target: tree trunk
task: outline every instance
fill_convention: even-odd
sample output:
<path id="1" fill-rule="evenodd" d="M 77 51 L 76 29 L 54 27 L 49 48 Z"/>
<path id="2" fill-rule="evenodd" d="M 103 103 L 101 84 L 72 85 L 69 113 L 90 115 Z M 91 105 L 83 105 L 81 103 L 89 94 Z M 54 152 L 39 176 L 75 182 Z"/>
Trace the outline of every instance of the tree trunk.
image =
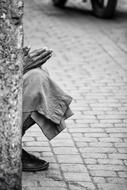
<path id="1" fill-rule="evenodd" d="M 23 0 L 0 0 L 0 190 L 22 190 L 21 183 L 21 136 L 22 114 L 22 86 L 23 54 L 22 50 L 23 42 L 23 29 L 22 25 L 23 7 Z"/>

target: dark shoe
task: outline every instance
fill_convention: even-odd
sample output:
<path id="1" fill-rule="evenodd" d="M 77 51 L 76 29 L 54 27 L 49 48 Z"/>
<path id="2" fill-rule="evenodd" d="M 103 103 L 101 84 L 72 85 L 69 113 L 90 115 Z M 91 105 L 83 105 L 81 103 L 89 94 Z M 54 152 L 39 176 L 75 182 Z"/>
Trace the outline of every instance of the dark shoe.
<path id="1" fill-rule="evenodd" d="M 49 165 L 49 163 L 44 160 L 42 160 L 31 154 L 30 154 L 23 149 L 22 150 L 22 171 L 31 172 L 42 171 L 48 169 Z"/>

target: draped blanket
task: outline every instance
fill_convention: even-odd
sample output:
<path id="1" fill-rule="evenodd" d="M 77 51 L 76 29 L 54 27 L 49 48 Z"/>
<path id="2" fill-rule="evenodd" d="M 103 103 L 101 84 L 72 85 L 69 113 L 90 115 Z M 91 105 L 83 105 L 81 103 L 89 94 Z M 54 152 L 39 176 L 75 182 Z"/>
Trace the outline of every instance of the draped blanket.
<path id="1" fill-rule="evenodd" d="M 72 112 L 69 107 L 70 104 L 72 100 L 72 98 L 68 95 L 51 79 L 49 75 L 44 69 L 36 68 L 28 71 L 23 77 L 23 117 L 24 117 L 30 113 L 34 121 L 39 125 L 43 132 L 49 140 L 50 140 L 60 133 L 65 127 L 65 121 L 68 117 L 72 116 Z"/>

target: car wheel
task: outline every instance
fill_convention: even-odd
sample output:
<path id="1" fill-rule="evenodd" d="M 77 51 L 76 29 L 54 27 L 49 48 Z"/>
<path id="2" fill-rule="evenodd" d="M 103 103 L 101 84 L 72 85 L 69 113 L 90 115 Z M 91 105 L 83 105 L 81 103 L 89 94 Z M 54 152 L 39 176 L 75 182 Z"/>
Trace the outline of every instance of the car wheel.
<path id="1" fill-rule="evenodd" d="M 116 8 L 117 2 L 117 0 L 91 0 L 93 11 L 94 15 L 95 15 L 102 18 L 111 18 L 114 14 Z"/>

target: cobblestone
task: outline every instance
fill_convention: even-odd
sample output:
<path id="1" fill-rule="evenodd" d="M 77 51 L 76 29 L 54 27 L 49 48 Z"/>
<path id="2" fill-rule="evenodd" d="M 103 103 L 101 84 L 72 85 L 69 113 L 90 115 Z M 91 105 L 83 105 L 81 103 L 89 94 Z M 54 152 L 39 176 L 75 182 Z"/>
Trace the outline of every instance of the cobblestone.
<path id="1" fill-rule="evenodd" d="M 69 185 L 69 189 L 72 190 L 95 190 L 96 189 L 94 185 L 92 183 L 86 182 L 70 182 Z"/>
<path id="2" fill-rule="evenodd" d="M 125 0 L 119 0 L 118 10 L 116 16 L 113 20 L 103 20 L 96 18 L 91 15 L 89 1 L 85 5 L 79 0 L 69 0 L 65 9 L 60 9 L 53 7 L 51 0 L 41 1 L 43 0 L 25 0 L 25 7 L 24 27 L 25 31 L 25 45 L 32 45 L 32 49 L 40 48 L 47 46 L 53 50 L 53 57 L 45 64 L 51 76 L 61 87 L 65 91 L 74 98 L 70 108 L 74 111 L 74 116 L 67 120 L 67 129 L 50 142 L 46 138 L 42 133 L 37 125 L 35 125 L 29 129 L 23 138 L 23 145 L 25 149 L 42 158 L 50 162 L 50 166 L 48 171 L 32 173 L 23 173 L 22 181 L 23 185 L 23 190 L 112 190 L 127 190 L 127 97 L 127 66 L 126 62 L 127 58 L 127 42 L 126 33 L 127 25 L 126 21 L 127 17 L 127 4 Z"/>
<path id="3" fill-rule="evenodd" d="M 99 189 L 100 190 L 114 190 L 112 189 L 119 190 L 126 190 L 126 185 L 122 184 L 115 184 L 106 183 L 98 185 Z"/>
<path id="4" fill-rule="evenodd" d="M 87 170 L 85 166 L 81 164 L 61 164 L 61 167 L 62 171 L 67 172 L 77 172 L 75 173 L 79 172 L 77 173 L 81 172 L 82 173 L 86 172 L 87 174 Z"/>
<path id="5" fill-rule="evenodd" d="M 75 172 L 77 173 L 71 172 L 73 173 L 69 172 L 69 173 L 64 172 L 64 176 L 67 181 L 75 181 L 73 182 L 78 181 L 78 182 L 83 181 L 91 181 L 91 179 L 89 175 L 87 174 L 89 173 L 81 173 Z"/>
<path id="6" fill-rule="evenodd" d="M 73 164 L 79 163 L 83 163 L 81 157 L 78 155 L 74 155 L 73 158 L 71 154 L 67 155 L 57 155 L 58 162 L 61 163 L 75 163 Z"/>
<path id="7" fill-rule="evenodd" d="M 112 171 L 102 170 L 91 170 L 90 172 L 92 176 L 106 177 L 116 177 L 117 176 L 116 172 Z"/>

